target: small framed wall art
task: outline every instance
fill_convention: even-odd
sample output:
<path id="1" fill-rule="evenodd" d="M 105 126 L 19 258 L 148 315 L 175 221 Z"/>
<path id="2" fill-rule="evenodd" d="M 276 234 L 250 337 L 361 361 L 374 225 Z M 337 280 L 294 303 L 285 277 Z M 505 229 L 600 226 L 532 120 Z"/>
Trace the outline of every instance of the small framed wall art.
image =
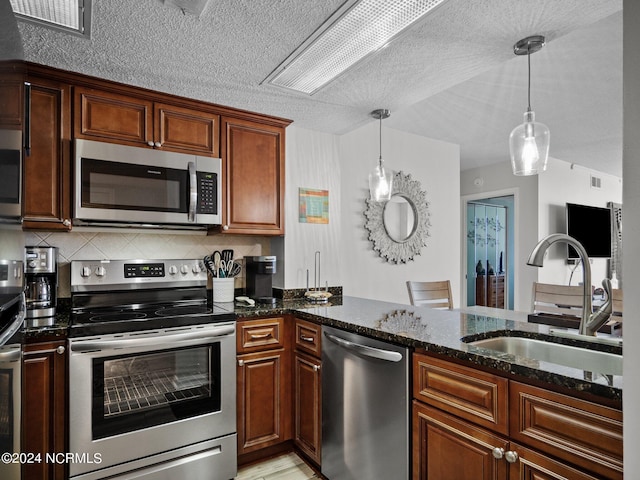
<path id="1" fill-rule="evenodd" d="M 304 188 L 299 188 L 299 222 L 302 223 L 329 224 L 328 203 L 328 190 L 323 190 Z"/>

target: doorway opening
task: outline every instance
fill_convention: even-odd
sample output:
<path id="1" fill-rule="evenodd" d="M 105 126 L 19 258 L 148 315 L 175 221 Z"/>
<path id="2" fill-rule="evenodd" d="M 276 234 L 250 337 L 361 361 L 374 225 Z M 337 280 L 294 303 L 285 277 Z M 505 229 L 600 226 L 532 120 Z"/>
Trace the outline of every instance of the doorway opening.
<path id="1" fill-rule="evenodd" d="M 514 195 L 507 195 L 469 200 L 466 204 L 466 292 L 466 306 L 478 305 L 510 310 L 514 310 L 514 264 L 513 260 L 514 244 Z"/>

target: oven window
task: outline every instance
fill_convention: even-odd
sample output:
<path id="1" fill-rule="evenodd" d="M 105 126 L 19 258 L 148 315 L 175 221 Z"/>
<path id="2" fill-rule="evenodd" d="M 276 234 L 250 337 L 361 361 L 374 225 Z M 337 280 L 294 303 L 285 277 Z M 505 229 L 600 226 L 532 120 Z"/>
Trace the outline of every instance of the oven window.
<path id="1" fill-rule="evenodd" d="M 137 165 L 82 158 L 82 191 L 81 195 L 83 207 L 120 209 L 129 210 L 146 210 L 150 211 L 183 213 L 187 211 L 188 193 L 188 176 L 187 171 L 167 168 Z"/>
<path id="2" fill-rule="evenodd" d="M 115 357 L 94 360 L 93 373 L 93 438 L 98 439 L 208 413 L 220 411 L 221 402 L 220 375 L 220 344 L 210 345 L 158 352 Z"/>

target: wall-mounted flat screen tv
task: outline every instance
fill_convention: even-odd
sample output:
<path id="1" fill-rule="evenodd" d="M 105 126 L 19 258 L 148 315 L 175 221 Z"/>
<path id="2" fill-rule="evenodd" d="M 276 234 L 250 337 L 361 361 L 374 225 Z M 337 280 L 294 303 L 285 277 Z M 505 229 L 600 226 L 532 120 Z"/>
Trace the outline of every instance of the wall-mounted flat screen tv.
<path id="1" fill-rule="evenodd" d="M 607 258 L 611 257 L 611 210 L 607 208 L 568 203 L 566 203 L 567 234 L 580 242 L 584 247 L 587 253 L 590 258 Z M 568 245 L 568 259 L 575 259 L 579 258 L 577 251 L 572 247 Z"/>

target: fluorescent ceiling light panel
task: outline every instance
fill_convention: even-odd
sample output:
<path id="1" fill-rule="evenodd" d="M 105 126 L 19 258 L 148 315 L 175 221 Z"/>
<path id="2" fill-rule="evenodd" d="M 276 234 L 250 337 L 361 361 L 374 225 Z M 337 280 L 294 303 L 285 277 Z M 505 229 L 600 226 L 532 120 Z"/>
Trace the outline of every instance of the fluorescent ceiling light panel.
<path id="1" fill-rule="evenodd" d="M 309 94 L 314 93 L 368 55 L 384 47 L 396 36 L 445 0 L 361 0 L 349 2 L 328 19 L 320 28 L 265 79 L 265 83 Z"/>
<path id="2" fill-rule="evenodd" d="M 11 5 L 14 12 L 18 18 L 40 24 L 46 26 L 73 32 L 88 36 L 91 0 L 10 0 Z"/>

